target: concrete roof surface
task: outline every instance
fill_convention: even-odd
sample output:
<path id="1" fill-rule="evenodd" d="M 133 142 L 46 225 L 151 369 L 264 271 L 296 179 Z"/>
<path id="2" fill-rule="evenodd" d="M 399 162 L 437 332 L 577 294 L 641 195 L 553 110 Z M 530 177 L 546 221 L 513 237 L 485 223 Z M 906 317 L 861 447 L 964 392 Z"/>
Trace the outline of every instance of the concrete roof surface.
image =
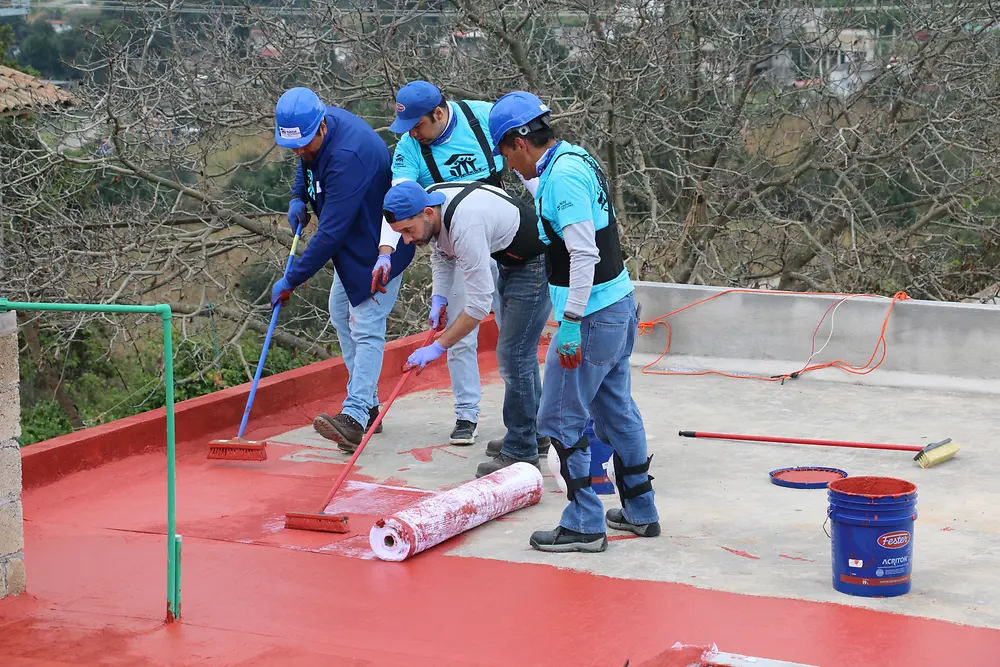
<path id="1" fill-rule="evenodd" d="M 646 321 L 711 296 L 705 304 L 671 316 L 671 353 L 657 361 L 666 343 L 665 326 L 638 337 L 632 391 L 645 420 L 663 536 L 647 540 L 616 533 L 603 554 L 544 554 L 528 547 L 530 532 L 554 527 L 566 501 L 546 466 L 543 501 L 468 532 L 399 564 L 374 560 L 367 539 L 371 523 L 427 495 L 471 480 L 489 439 L 502 436 L 502 386 L 489 345 L 479 348 L 484 385 L 478 441 L 468 448 L 446 444 L 455 416 L 445 367 L 433 370 L 394 403 L 349 480 L 326 511 L 349 514 L 352 532 L 345 535 L 284 530 L 285 511 L 315 512 L 348 456 L 313 431 L 312 415 L 339 408 L 342 392 L 262 418 L 250 436 L 269 438 L 267 461 L 238 463 L 205 460 L 206 439 L 178 447 L 178 529 L 184 543 L 182 619 L 163 626 L 165 570 L 164 456 L 158 451 L 108 461 L 24 491 L 29 598 L 0 602 L 0 657 L 4 665 L 509 665 L 665 665 L 653 659 L 678 642 L 757 658 L 744 664 L 873 667 L 990 666 L 1000 663 L 1000 539 L 996 394 L 990 349 L 1000 311 L 988 306 L 816 296 L 740 293 L 643 283 L 637 292 Z M 768 473 L 775 468 L 813 465 L 909 480 L 918 488 L 911 593 L 893 598 L 857 598 L 832 589 L 831 541 L 824 531 L 828 505 L 826 489 L 790 489 L 771 484 Z M 919 468 L 910 452 L 680 438 L 677 431 L 688 430 L 922 445 L 949 437 L 962 447 L 954 458 L 930 469 Z M 814 349 L 826 345 L 813 363 L 840 359 L 862 368 L 883 335 L 885 362 L 868 375 L 828 366 L 781 383 L 715 375 L 655 374 L 672 369 L 780 374 L 801 368 Z M 825 311 L 833 314 L 833 333 L 816 325 Z M 382 384 L 391 388 L 396 379 L 388 369 Z"/>

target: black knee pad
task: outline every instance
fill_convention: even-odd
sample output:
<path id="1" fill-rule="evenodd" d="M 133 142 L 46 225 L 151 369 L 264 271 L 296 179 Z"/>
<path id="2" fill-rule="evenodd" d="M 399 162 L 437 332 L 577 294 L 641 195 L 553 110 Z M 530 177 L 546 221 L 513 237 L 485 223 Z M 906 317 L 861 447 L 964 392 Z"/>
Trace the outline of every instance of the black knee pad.
<path id="1" fill-rule="evenodd" d="M 555 451 L 559 458 L 560 466 L 559 474 L 563 479 L 567 487 L 567 497 L 571 502 L 575 497 L 576 491 L 591 486 L 592 482 L 592 476 L 588 474 L 587 476 L 578 478 L 571 478 L 568 468 L 568 463 L 569 457 L 573 455 L 579 450 L 586 450 L 589 446 L 589 441 L 586 437 L 582 437 L 575 445 L 568 447 L 556 438 L 551 438 L 551 447 Z"/>
<path id="2" fill-rule="evenodd" d="M 649 474 L 647 481 L 633 487 L 627 487 L 624 481 L 624 477 L 644 473 L 648 473 L 652 455 L 648 457 L 645 463 L 634 466 L 625 466 L 617 451 L 613 452 L 613 461 L 615 476 L 615 483 L 618 490 L 620 498 L 624 506 L 624 501 L 637 497 L 645 493 L 652 491 L 652 486 L 651 481 L 655 478 Z"/>

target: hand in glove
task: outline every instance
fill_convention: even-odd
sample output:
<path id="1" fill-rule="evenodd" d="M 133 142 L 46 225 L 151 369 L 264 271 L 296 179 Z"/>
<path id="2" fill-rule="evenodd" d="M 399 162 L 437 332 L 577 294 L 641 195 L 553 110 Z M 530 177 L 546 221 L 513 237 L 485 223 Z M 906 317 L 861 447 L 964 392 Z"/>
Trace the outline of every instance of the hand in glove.
<path id="1" fill-rule="evenodd" d="M 433 295 L 431 309 L 429 319 L 430 327 L 437 331 L 442 331 L 447 326 L 448 320 L 446 308 L 447 304 L 447 300 L 444 296 Z"/>
<path id="2" fill-rule="evenodd" d="M 287 302 L 294 288 L 286 278 L 283 277 L 275 282 L 272 288 L 271 302 L 272 310 L 279 302 L 283 305 Z"/>
<path id="3" fill-rule="evenodd" d="M 290 200 L 288 211 L 288 219 L 292 232 L 295 232 L 299 224 L 305 225 L 308 220 L 307 203 L 299 198 L 294 198 Z"/>
<path id="4" fill-rule="evenodd" d="M 574 369 L 578 367 L 582 360 L 580 321 L 563 319 L 560 324 L 556 336 L 556 350 L 559 356 L 561 367 L 565 369 Z"/>
<path id="5" fill-rule="evenodd" d="M 419 348 L 410 355 L 404 367 L 404 372 L 414 367 L 419 368 L 418 373 L 429 363 L 437 359 L 446 352 L 446 349 L 440 345 L 436 340 L 429 345 Z"/>
<path id="6" fill-rule="evenodd" d="M 373 294 L 377 291 L 384 294 L 386 293 L 385 285 L 389 282 L 391 267 L 391 257 L 387 254 L 380 254 L 372 272 L 372 276 L 371 293 Z"/>

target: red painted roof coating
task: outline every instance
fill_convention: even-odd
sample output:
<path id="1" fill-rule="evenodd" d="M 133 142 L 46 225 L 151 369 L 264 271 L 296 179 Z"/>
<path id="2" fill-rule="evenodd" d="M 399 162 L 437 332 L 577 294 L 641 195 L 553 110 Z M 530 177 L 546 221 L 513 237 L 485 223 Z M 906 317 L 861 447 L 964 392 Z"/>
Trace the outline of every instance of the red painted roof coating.
<path id="1" fill-rule="evenodd" d="M 734 594 L 671 583 L 616 579 L 549 566 L 450 556 L 438 547 L 400 564 L 352 558 L 352 540 L 367 539 L 364 516 L 351 516 L 354 534 L 341 536 L 262 527 L 262 517 L 279 517 L 287 510 L 315 511 L 339 468 L 330 464 L 290 463 L 273 454 L 264 464 L 208 461 L 203 455 L 209 439 L 234 435 L 216 426 L 238 424 L 246 386 L 181 404 L 178 416 L 178 531 L 183 537 L 181 622 L 164 625 L 166 601 L 165 477 L 161 411 L 50 442 L 23 452 L 28 487 L 23 499 L 29 594 L 0 601 L 0 665 L 6 667 L 94 665 L 383 666 L 564 665 L 639 666 L 676 643 L 719 646 L 719 650 L 819 666 L 882 667 L 994 666 L 1000 663 L 1000 631 L 832 604 Z M 343 396 L 329 388 L 344 381 L 338 359 L 263 381 L 248 437 L 263 438 L 308 424 L 315 413 L 338 404 Z M 396 383 L 391 372 L 418 342 L 419 336 L 390 345 L 382 385 Z M 448 385 L 444 364 L 413 379 L 408 392 Z M 479 353 L 484 376 L 495 367 L 495 329 L 485 327 Z M 351 479 L 368 481 L 361 471 Z"/>

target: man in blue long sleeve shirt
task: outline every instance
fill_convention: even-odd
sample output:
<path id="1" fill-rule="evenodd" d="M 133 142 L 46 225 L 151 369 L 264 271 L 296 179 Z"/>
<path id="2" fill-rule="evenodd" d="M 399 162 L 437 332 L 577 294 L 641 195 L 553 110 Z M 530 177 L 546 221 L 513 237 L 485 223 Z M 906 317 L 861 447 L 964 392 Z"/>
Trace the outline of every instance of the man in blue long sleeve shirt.
<path id="1" fill-rule="evenodd" d="M 301 257 L 294 261 L 286 276 L 277 281 L 272 290 L 272 306 L 288 299 L 292 291 L 332 260 L 335 272 L 329 300 L 331 322 L 336 330 L 350 378 L 342 411 L 333 418 L 324 412 L 313 421 L 317 432 L 353 453 L 378 412 L 377 385 L 384 353 L 386 320 L 396 301 L 403 271 L 413 258 L 413 247 L 396 249 L 388 281 L 376 289 L 370 272 L 378 257 L 383 199 L 391 184 L 390 152 L 384 142 L 366 122 L 348 111 L 324 105 L 313 91 L 296 87 L 283 94 L 277 105 L 275 135 L 278 145 L 292 150 L 301 158 L 297 168 L 288 215 L 292 228 L 305 221 L 307 204 L 318 218 L 317 227 Z"/>

